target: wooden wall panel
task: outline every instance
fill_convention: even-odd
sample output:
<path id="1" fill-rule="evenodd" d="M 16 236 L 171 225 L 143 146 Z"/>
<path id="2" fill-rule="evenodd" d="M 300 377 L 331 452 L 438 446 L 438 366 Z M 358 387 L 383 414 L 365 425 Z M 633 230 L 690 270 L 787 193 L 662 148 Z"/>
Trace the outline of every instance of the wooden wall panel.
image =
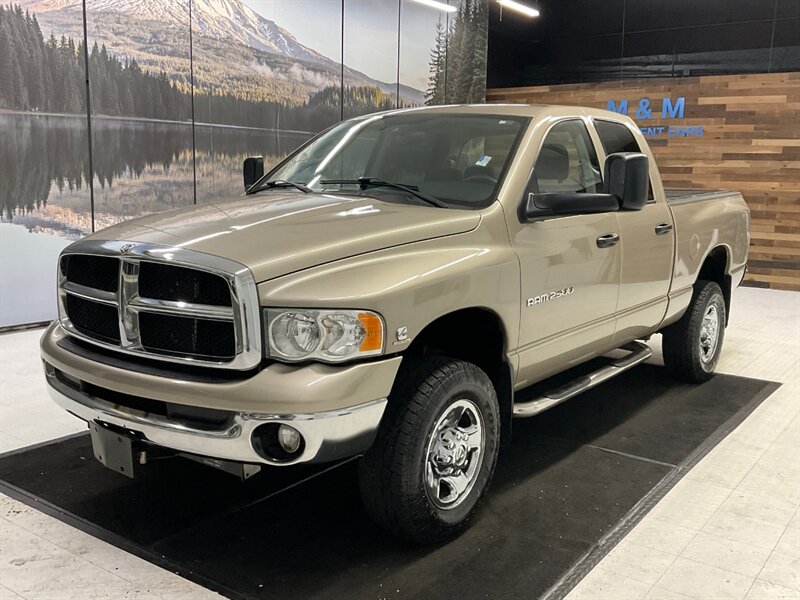
<path id="1" fill-rule="evenodd" d="M 630 116 L 641 126 L 662 125 L 703 125 L 703 137 L 658 137 L 649 139 L 666 187 L 725 188 L 741 191 L 751 210 L 752 220 L 752 235 L 747 283 L 756 286 L 800 291 L 800 72 L 696 77 L 534 87 L 488 89 L 487 102 L 562 104 L 607 108 L 608 100 L 628 99 Z M 684 119 L 660 119 L 661 98 L 670 97 L 674 103 L 679 96 L 685 97 Z M 640 98 L 649 98 L 654 109 L 652 121 L 636 119 L 636 109 Z"/>

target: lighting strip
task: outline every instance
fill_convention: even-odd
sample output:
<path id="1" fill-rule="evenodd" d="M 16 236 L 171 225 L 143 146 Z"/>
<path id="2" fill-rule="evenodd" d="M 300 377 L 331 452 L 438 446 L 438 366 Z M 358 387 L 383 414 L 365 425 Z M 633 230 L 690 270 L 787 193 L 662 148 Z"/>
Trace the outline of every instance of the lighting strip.
<path id="1" fill-rule="evenodd" d="M 442 11 L 449 12 L 454 12 L 458 9 L 454 6 L 451 6 L 443 2 L 435 0 L 413 0 L 416 2 Z"/>
<path id="2" fill-rule="evenodd" d="M 514 0 L 498 0 L 498 2 L 501 6 L 520 13 L 526 16 L 533 18 L 538 17 L 540 14 L 539 10 L 521 3 Z"/>

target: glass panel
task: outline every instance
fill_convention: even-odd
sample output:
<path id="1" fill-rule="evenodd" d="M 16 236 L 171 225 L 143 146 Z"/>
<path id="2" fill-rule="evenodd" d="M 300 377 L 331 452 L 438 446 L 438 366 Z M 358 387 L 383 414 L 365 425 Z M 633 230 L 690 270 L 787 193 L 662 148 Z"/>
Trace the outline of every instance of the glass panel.
<path id="1" fill-rule="evenodd" d="M 447 12 L 409 0 L 402 0 L 400 62 L 400 82 L 424 92 L 425 104 L 477 103 L 485 101 L 488 29 L 488 3 L 477 0 L 443 0 L 457 10 Z"/>
<path id="2" fill-rule="evenodd" d="M 402 0 L 400 14 L 399 78 L 401 86 L 401 104 L 405 106 L 427 104 L 444 104 L 446 33 L 448 29 L 448 13 L 436 9 L 410 0 Z"/>
<path id="3" fill-rule="evenodd" d="M 545 139 L 534 166 L 533 175 L 536 193 L 597 193 L 602 191 L 602 179 L 596 152 L 583 122 L 575 120 L 559 123 L 551 128 Z"/>
<path id="4" fill-rule="evenodd" d="M 51 320 L 56 317 L 55 290 L 57 255 L 69 242 L 91 231 L 91 210 L 88 183 L 88 144 L 85 102 L 82 14 L 80 8 L 29 12 L 1 5 L 0 12 L 0 105 L 4 109 L 0 116 L 0 273 L 0 327 Z"/>
<path id="5" fill-rule="evenodd" d="M 641 152 L 640 146 L 629 129 L 620 123 L 615 123 L 610 121 L 596 120 L 595 127 L 603 145 L 606 155 L 621 152 Z M 649 181 L 648 188 L 648 200 L 654 200 L 652 181 Z"/>
<path id="6" fill-rule="evenodd" d="M 243 192 L 242 162 L 248 155 L 263 155 L 268 169 L 314 133 L 341 119 L 341 3 L 327 0 L 246 0 L 229 11 L 216 11 L 211 3 L 195 2 L 193 16 L 193 48 L 194 64 L 198 202 L 234 197 Z"/>
<path id="7" fill-rule="evenodd" d="M 445 94 L 445 103 L 480 103 L 485 102 L 488 29 L 488 3 L 477 0 L 449 0 L 449 4 L 456 6 L 457 10 L 450 14 L 446 53 Z"/>
<path id="8" fill-rule="evenodd" d="M 603 145 L 604 150 L 606 154 L 611 154 L 621 152 L 642 152 L 633 135 L 629 129 L 621 124 L 608 121 L 596 120 L 595 127 Z"/>
<path id="9" fill-rule="evenodd" d="M 193 183 L 189 27 L 189 0 L 152 0 L 146 3 L 110 2 L 102 0 L 87 0 L 86 5 L 90 54 L 89 63 L 92 121 L 95 217 L 96 230 L 129 218 L 194 203 Z"/>
<path id="10" fill-rule="evenodd" d="M 412 112 L 381 116 L 372 116 L 346 122 L 319 137 L 273 172 L 267 178 L 303 183 L 316 190 L 356 192 L 366 186 L 370 195 L 379 194 L 388 198 L 400 196 L 403 201 L 430 202 L 416 194 L 393 186 L 359 182 L 358 178 L 365 177 L 401 185 L 454 206 L 473 208 L 486 205 L 493 197 L 526 119 L 486 115 L 452 114 L 436 114 Z"/>
<path id="11" fill-rule="evenodd" d="M 398 27 L 400 3 L 396 0 L 345 0 L 344 5 L 344 118 L 395 108 L 397 104 Z M 404 103 L 419 101 L 419 93 L 404 89 L 400 90 Z"/>

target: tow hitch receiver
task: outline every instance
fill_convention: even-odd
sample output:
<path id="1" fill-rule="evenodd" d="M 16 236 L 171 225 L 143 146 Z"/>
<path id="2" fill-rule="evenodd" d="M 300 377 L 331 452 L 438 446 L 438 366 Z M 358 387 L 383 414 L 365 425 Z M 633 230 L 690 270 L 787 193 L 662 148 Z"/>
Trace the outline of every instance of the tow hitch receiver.
<path id="1" fill-rule="evenodd" d="M 260 472 L 261 468 L 259 465 L 249 464 L 230 461 L 207 457 L 183 453 L 177 455 L 239 477 L 243 481 Z"/>

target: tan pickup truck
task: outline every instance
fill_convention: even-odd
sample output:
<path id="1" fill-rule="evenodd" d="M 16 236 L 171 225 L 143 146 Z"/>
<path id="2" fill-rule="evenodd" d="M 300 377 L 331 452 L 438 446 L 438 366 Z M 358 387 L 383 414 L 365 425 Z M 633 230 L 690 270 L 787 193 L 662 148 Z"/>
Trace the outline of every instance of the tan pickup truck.
<path id="1" fill-rule="evenodd" d="M 739 193 L 665 191 L 649 148 L 632 120 L 609 111 L 553 106 L 487 105 L 409 109 L 371 115 L 339 123 L 311 140 L 266 174 L 258 157 L 245 161 L 245 196 L 140 218 L 98 232 L 69 246 L 59 258 L 59 318 L 43 335 L 41 346 L 48 386 L 57 404 L 89 423 L 97 459 L 130 476 L 156 453 L 176 454 L 248 477 L 262 469 L 335 461 L 359 455 L 360 488 L 368 514 L 393 533 L 427 544 L 462 532 L 491 481 L 501 442 L 507 442 L 513 417 L 530 417 L 646 360 L 652 353 L 643 340 L 661 332 L 666 367 L 681 379 L 699 382 L 711 377 L 719 358 L 733 290 L 744 277 L 749 241 L 749 212 Z M 600 368 L 548 388 L 548 378 L 603 356 Z M 515 393 L 535 383 L 545 391 L 531 400 L 515 402 Z"/>

